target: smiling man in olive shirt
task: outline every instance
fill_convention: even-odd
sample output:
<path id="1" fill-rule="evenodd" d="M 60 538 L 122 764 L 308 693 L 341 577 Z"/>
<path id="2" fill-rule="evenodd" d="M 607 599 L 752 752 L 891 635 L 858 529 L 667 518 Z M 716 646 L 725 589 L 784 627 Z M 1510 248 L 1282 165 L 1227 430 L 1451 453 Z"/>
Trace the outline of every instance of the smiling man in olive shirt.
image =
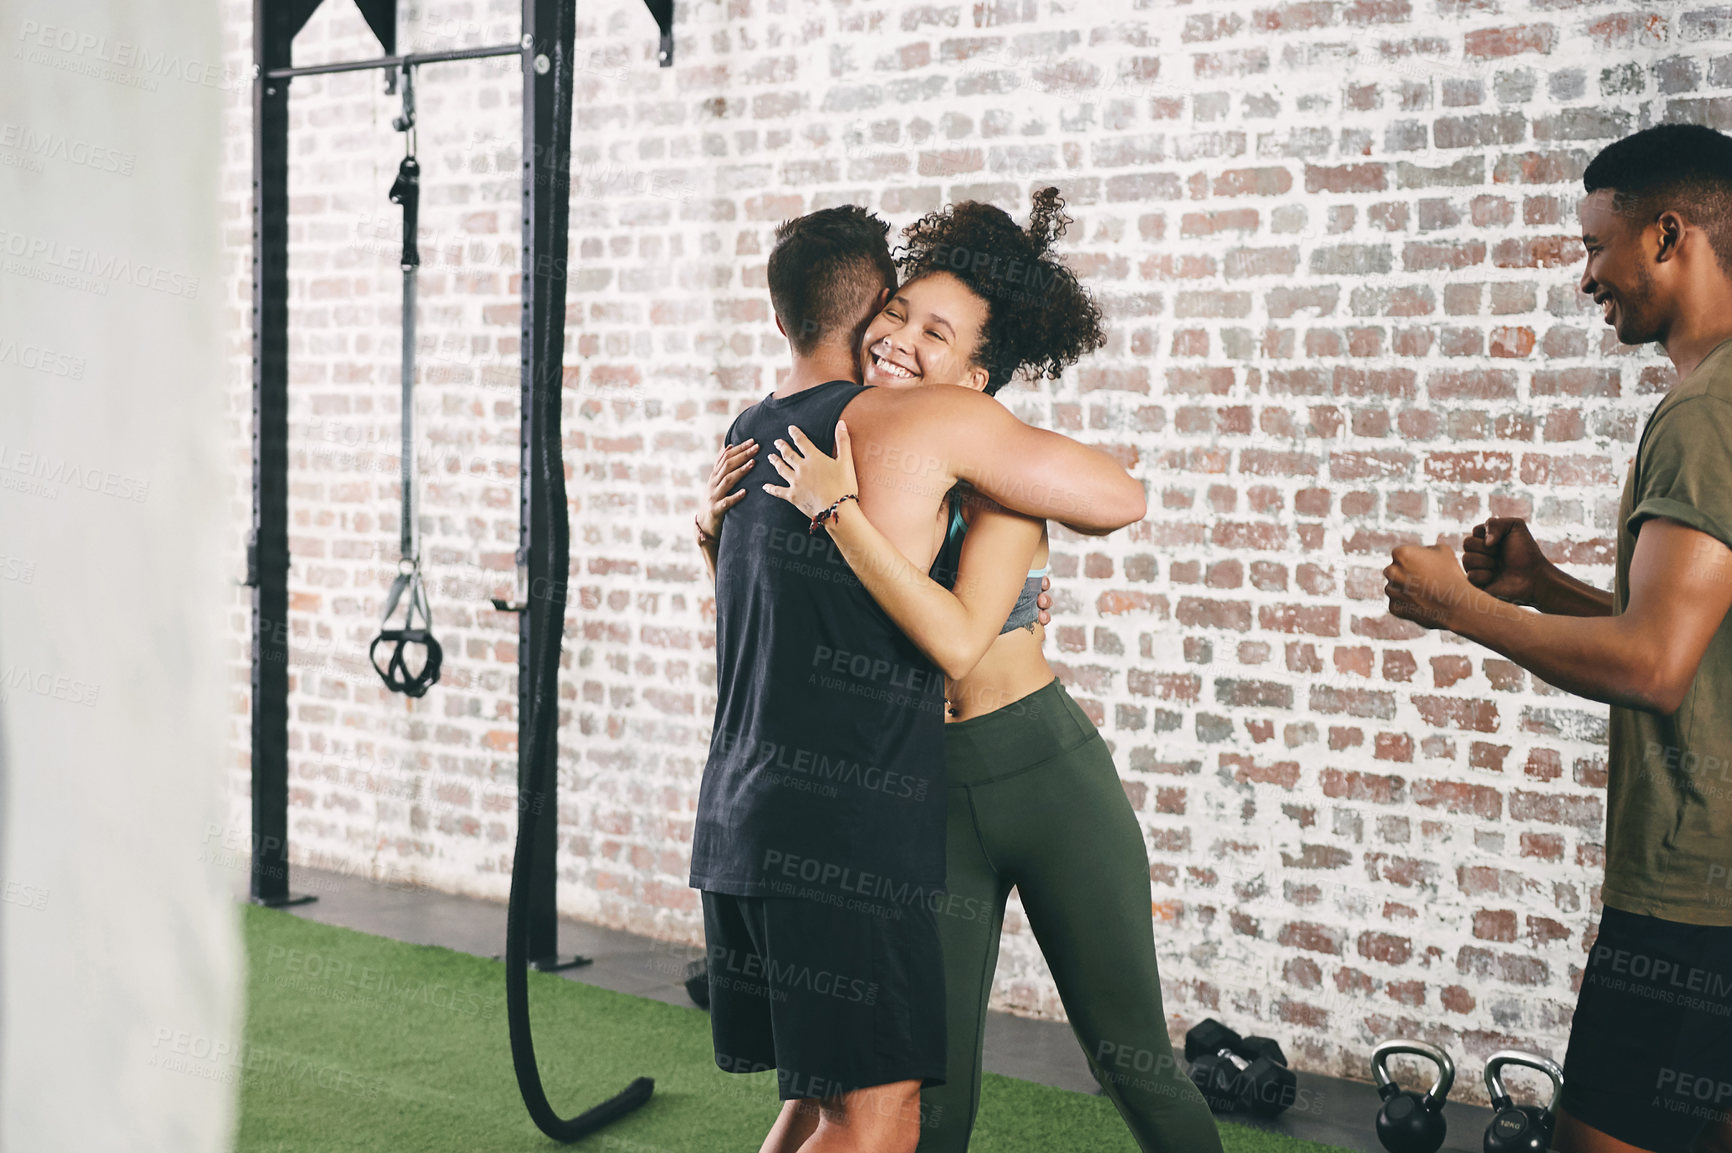
<path id="1" fill-rule="evenodd" d="M 1398 548 L 1386 574 L 1391 613 L 1483 643 L 1562 689 L 1610 704 L 1604 915 L 1586 966 L 1571 1033 L 1555 1148 L 1562 1153 L 1732 1153 L 1732 615 L 1732 209 L 1732 140 L 1704 127 L 1665 124 L 1607 147 L 1586 169 L 1580 217 L 1588 260 L 1581 282 L 1624 344 L 1659 343 L 1676 368 L 1677 381 L 1644 426 L 1619 509 L 1614 591 L 1610 595 L 1573 579 L 1545 561 L 1522 520 L 1489 520 L 1464 542 L 1465 572 L 1448 546 Z"/>

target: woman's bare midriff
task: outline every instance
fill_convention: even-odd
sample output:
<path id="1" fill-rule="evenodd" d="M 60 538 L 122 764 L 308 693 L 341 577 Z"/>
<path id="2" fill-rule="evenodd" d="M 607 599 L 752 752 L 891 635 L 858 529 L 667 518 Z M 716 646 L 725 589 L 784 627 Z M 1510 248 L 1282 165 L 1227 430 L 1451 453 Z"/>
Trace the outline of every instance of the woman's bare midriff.
<path id="1" fill-rule="evenodd" d="M 992 712 L 1043 688 L 1056 676 L 1043 655 L 1044 627 L 1038 622 L 1000 634 L 970 673 L 959 681 L 947 681 L 947 722 L 964 720 Z M 1033 563 L 1043 567 L 1048 564 L 1049 544 L 1044 531 Z M 950 515 L 947 503 L 941 510 L 937 523 L 938 540 L 941 544 L 948 529 Z"/>
<path id="2" fill-rule="evenodd" d="M 1031 628 L 1017 628 L 999 636 L 976 667 L 963 680 L 947 684 L 948 721 L 965 720 L 997 710 L 1037 691 L 1051 682 L 1055 674 L 1041 652 L 1045 629 L 1037 622 Z"/>

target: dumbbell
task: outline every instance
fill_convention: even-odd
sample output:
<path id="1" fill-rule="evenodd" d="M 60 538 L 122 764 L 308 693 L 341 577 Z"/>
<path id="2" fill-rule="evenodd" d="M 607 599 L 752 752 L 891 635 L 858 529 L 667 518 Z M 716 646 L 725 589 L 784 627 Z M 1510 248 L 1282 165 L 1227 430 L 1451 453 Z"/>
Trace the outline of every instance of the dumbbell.
<path id="1" fill-rule="evenodd" d="M 1547 1058 L 1512 1050 L 1493 1053 L 1485 1066 L 1484 1078 L 1495 1114 L 1484 1135 L 1483 1153 L 1547 1153 L 1555 1124 L 1555 1112 L 1563 1081 L 1563 1074 L 1559 1066 Z M 1499 1074 L 1505 1066 L 1527 1067 L 1542 1072 L 1552 1081 L 1553 1089 L 1550 1101 L 1546 1106 L 1515 1105 Z"/>
<path id="2" fill-rule="evenodd" d="M 1243 1037 L 1217 1020 L 1205 1019 L 1186 1033 L 1185 1056 L 1190 1065 L 1190 1077 L 1213 1111 L 1228 1113 L 1242 1111 L 1261 1117 L 1273 1117 L 1292 1105 L 1297 1093 L 1297 1080 L 1276 1040 L 1264 1037 Z"/>
<path id="3" fill-rule="evenodd" d="M 1371 1072 L 1383 1103 L 1376 1119 L 1376 1132 L 1381 1144 L 1392 1153 L 1436 1153 L 1445 1139 L 1447 1127 L 1442 1111 L 1454 1078 L 1454 1064 L 1444 1051 L 1421 1040 L 1394 1040 L 1378 1045 L 1371 1056 Z M 1387 1066 L 1389 1058 L 1399 1053 L 1424 1057 L 1438 1067 L 1437 1079 L 1426 1093 L 1402 1089 L 1390 1076 Z"/>

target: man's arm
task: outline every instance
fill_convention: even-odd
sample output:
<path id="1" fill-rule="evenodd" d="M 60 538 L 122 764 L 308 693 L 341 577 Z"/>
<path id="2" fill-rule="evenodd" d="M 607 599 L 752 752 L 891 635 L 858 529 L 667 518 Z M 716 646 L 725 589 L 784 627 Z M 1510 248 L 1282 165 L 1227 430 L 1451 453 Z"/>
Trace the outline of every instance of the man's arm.
<path id="1" fill-rule="evenodd" d="M 1654 517 L 1642 523 L 1630 569 L 1630 597 L 1624 614 L 1600 616 L 1572 616 L 1525 612 L 1472 585 L 1447 545 L 1396 548 L 1394 562 L 1385 571 L 1391 613 L 1430 627 L 1441 627 L 1495 650 L 1551 684 L 1583 697 L 1669 716 L 1682 705 L 1709 643 L 1732 607 L 1732 550 L 1715 538 L 1668 518 Z"/>
<path id="2" fill-rule="evenodd" d="M 765 492 L 790 502 L 809 518 L 824 515 L 823 525 L 856 578 L 892 620 L 952 681 L 966 677 L 996 640 L 1023 587 L 1027 570 L 1042 540 L 1045 524 L 980 501 L 962 548 L 957 578 L 950 589 L 934 580 L 872 523 L 858 502 L 844 499 L 859 492 L 851 438 L 845 421 L 838 421 L 835 431 L 836 457 L 824 453 L 799 428 L 791 428 L 788 441 L 778 439 L 766 460 L 787 484 L 763 484 Z"/>
<path id="3" fill-rule="evenodd" d="M 1503 601 L 1535 607 L 1543 613 L 1573 616 L 1607 616 L 1613 614 L 1613 595 L 1576 579 L 1552 564 L 1543 554 L 1524 521 L 1517 518 L 1493 518 L 1477 526 L 1463 542 L 1462 564 L 1471 583 Z"/>
<path id="4" fill-rule="evenodd" d="M 951 478 L 967 481 L 979 492 L 1007 508 L 1037 518 L 1055 520 L 1078 532 L 1100 536 L 1141 520 L 1147 512 L 1144 488 L 1110 455 L 1055 433 L 1025 425 L 994 399 L 965 387 L 930 386 L 904 390 L 872 390 L 888 394 L 878 400 L 892 425 L 883 433 Z M 864 472 L 870 465 L 856 448 L 856 459 Z"/>

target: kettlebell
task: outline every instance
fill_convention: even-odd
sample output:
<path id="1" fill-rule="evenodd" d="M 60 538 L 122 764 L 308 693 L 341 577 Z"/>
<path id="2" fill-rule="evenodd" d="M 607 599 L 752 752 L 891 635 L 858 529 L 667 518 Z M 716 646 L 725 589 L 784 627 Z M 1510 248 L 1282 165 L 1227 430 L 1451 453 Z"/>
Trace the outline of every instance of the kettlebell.
<path id="1" fill-rule="evenodd" d="M 1436 1153 L 1445 1139 L 1447 1127 L 1442 1111 L 1454 1078 L 1454 1063 L 1444 1051 L 1423 1041 L 1399 1039 L 1383 1043 L 1374 1050 L 1371 1059 L 1371 1071 L 1383 1104 L 1376 1119 L 1376 1133 L 1383 1147 L 1391 1153 Z M 1420 1056 L 1432 1062 L 1438 1069 L 1437 1079 L 1426 1093 L 1403 1089 L 1390 1077 L 1387 1066 L 1389 1058 L 1398 1054 Z"/>
<path id="2" fill-rule="evenodd" d="M 1495 1115 L 1485 1132 L 1483 1146 L 1484 1153 L 1545 1153 L 1549 1150 L 1555 1123 L 1555 1111 L 1563 1083 L 1563 1074 L 1559 1066 L 1547 1058 L 1512 1050 L 1493 1053 L 1485 1066 L 1484 1077 Z M 1533 1105 L 1515 1105 L 1499 1074 L 1505 1066 L 1527 1067 L 1542 1072 L 1551 1080 L 1553 1087 L 1550 1102 L 1544 1107 Z"/>

